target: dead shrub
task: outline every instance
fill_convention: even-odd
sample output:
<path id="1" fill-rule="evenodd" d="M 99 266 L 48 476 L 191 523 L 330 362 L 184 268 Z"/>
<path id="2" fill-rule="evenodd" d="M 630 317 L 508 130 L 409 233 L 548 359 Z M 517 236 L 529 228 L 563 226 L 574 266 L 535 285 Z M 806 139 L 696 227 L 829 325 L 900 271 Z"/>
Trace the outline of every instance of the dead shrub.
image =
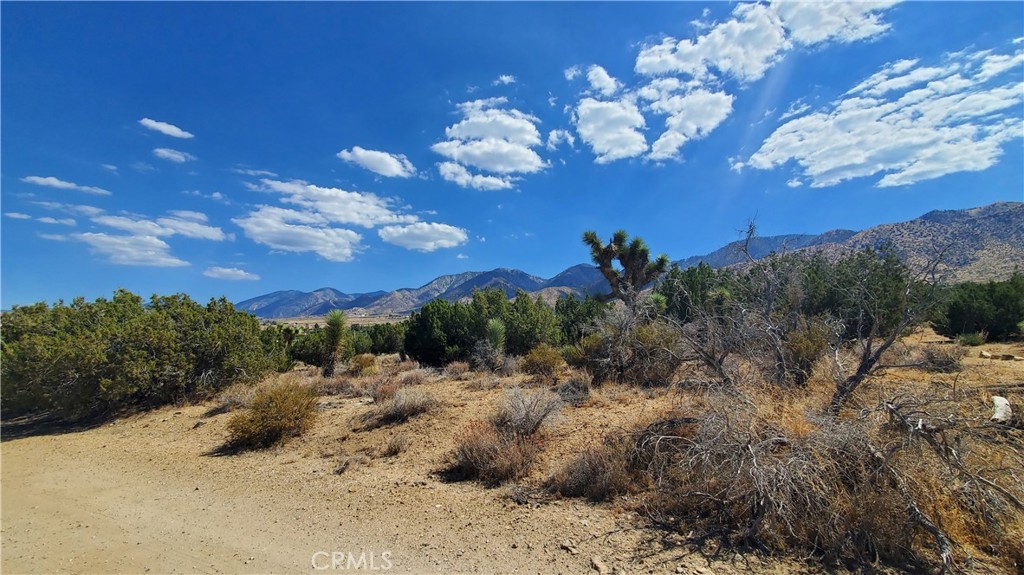
<path id="1" fill-rule="evenodd" d="M 366 423 L 366 428 L 370 429 L 392 424 L 403 423 L 411 418 L 429 411 L 437 407 L 438 403 L 431 394 L 421 390 L 403 388 L 396 391 L 391 399 L 385 401 L 365 415 L 363 419 Z"/>
<path id="2" fill-rule="evenodd" d="M 940 373 L 952 373 L 962 371 L 962 359 L 966 355 L 966 351 L 963 347 L 955 345 L 927 345 L 922 348 L 920 366 L 926 371 Z"/>
<path id="3" fill-rule="evenodd" d="M 576 376 L 554 387 L 553 391 L 567 404 L 578 407 L 585 403 L 590 396 L 591 389 L 590 384 L 588 379 L 580 376 Z"/>
<path id="4" fill-rule="evenodd" d="M 634 480 L 629 470 L 628 459 L 622 444 L 614 440 L 583 451 L 548 479 L 547 486 L 549 490 L 567 497 L 584 497 L 593 501 L 606 501 L 628 491 Z"/>
<path id="5" fill-rule="evenodd" d="M 364 391 L 363 389 L 355 385 L 354 381 L 349 377 L 343 376 L 337 376 L 329 378 L 325 378 L 320 381 L 318 387 L 318 392 L 322 395 L 327 395 L 349 397 L 357 397 L 363 395 Z"/>
<path id="6" fill-rule="evenodd" d="M 389 377 L 381 377 L 367 386 L 365 391 L 366 395 L 372 399 L 374 403 L 380 404 L 392 399 L 396 394 L 401 385 L 396 381 Z"/>
<path id="7" fill-rule="evenodd" d="M 217 404 L 204 413 L 204 417 L 209 417 L 241 409 L 250 407 L 256 395 L 257 386 L 244 383 L 237 383 L 226 388 L 217 395 Z"/>
<path id="8" fill-rule="evenodd" d="M 454 456 L 455 461 L 449 473 L 464 479 L 475 479 L 487 486 L 493 487 L 509 481 L 518 479 L 527 475 L 540 449 L 538 440 L 498 429 L 492 422 L 473 421 L 459 435 L 456 440 L 457 445 Z"/>
<path id="9" fill-rule="evenodd" d="M 405 451 L 408 447 L 409 443 L 408 435 L 401 433 L 392 437 L 389 441 L 383 448 L 380 453 L 382 457 L 394 457 Z"/>
<path id="10" fill-rule="evenodd" d="M 228 423 L 228 439 L 225 447 L 231 450 L 262 449 L 300 435 L 310 428 L 316 419 L 317 396 L 314 390 L 308 386 L 293 382 L 275 384 L 259 390 L 253 399 L 251 407 L 246 411 L 235 414 Z"/>
<path id="11" fill-rule="evenodd" d="M 504 357 L 500 350 L 490 340 L 484 339 L 477 342 L 474 346 L 469 359 L 469 365 L 475 371 L 488 371 L 493 372 L 499 369 L 503 365 Z"/>
<path id="12" fill-rule="evenodd" d="M 520 369 L 520 361 L 516 356 L 505 355 L 500 366 L 495 370 L 497 374 L 506 377 L 510 377 L 519 373 Z"/>
<path id="13" fill-rule="evenodd" d="M 470 367 L 469 363 L 462 361 L 456 361 L 450 363 L 444 367 L 443 374 L 444 376 L 455 379 L 461 379 L 470 371 Z"/>
<path id="14" fill-rule="evenodd" d="M 540 344 L 523 357 L 521 364 L 522 371 L 543 381 L 554 381 L 560 369 L 565 365 L 565 361 L 559 351 L 553 347 L 547 344 Z"/>
<path id="15" fill-rule="evenodd" d="M 348 365 L 347 372 L 352 375 L 357 376 L 363 376 L 377 374 L 380 370 L 377 359 L 373 354 L 360 354 L 356 355 L 349 360 Z"/>
<path id="16" fill-rule="evenodd" d="M 412 370 L 404 372 L 400 377 L 399 380 L 402 386 L 410 386 L 421 385 L 428 382 L 434 374 L 432 370 L 424 368 L 417 368 Z"/>
<path id="17" fill-rule="evenodd" d="M 495 427 L 501 431 L 522 437 L 528 437 L 536 433 L 545 422 L 557 415 L 563 405 L 562 399 L 556 394 L 546 390 L 539 390 L 525 391 L 515 386 L 506 392 L 505 399 L 491 419 Z"/>

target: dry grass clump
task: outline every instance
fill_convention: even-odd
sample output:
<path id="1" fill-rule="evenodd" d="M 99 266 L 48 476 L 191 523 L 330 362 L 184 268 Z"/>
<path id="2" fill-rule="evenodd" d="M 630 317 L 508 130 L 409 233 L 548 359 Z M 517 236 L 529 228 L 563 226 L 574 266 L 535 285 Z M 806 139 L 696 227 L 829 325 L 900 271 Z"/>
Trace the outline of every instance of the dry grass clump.
<path id="1" fill-rule="evenodd" d="M 961 397 L 898 395 L 847 419 L 826 416 L 819 398 L 803 404 L 795 391 L 796 408 L 766 408 L 756 389 L 709 393 L 688 416 L 667 418 L 634 433 L 630 461 L 633 468 L 647 476 L 656 487 L 646 502 L 658 521 L 672 523 L 701 536 L 720 535 L 733 544 L 770 550 L 810 552 L 834 559 L 883 562 L 921 567 L 934 562 L 951 569 L 958 558 L 984 553 L 1020 571 L 1024 528 L 1024 485 L 1015 470 L 1024 469 L 1024 435 L 1008 429 L 995 430 L 985 419 L 984 402 Z M 576 473 L 589 471 L 585 463 L 576 463 Z"/>
<path id="2" fill-rule="evenodd" d="M 351 377 L 343 376 L 336 376 L 328 378 L 323 378 L 319 381 L 318 388 L 318 392 L 322 395 L 327 395 L 349 397 L 357 397 L 363 395 L 364 390 L 355 383 Z"/>
<path id="3" fill-rule="evenodd" d="M 584 497 L 592 501 L 607 501 L 618 495 L 628 492 L 635 481 L 634 475 L 630 470 L 627 448 L 622 442 L 612 439 L 582 452 L 549 478 L 546 485 L 549 490 L 567 497 Z"/>
<path id="4" fill-rule="evenodd" d="M 460 361 L 455 361 L 446 365 L 443 370 L 443 375 L 453 379 L 461 379 L 470 372 L 470 366 L 468 362 Z"/>
<path id="5" fill-rule="evenodd" d="M 589 399 L 591 390 L 589 378 L 581 376 L 574 376 L 568 380 L 554 387 L 553 390 L 562 400 L 566 404 L 578 407 L 582 405 Z"/>
<path id="6" fill-rule="evenodd" d="M 457 446 L 454 456 L 455 461 L 449 473 L 461 479 L 475 479 L 492 488 L 508 481 L 519 479 L 528 473 L 540 449 L 539 441 L 533 437 L 524 437 L 497 428 L 492 422 L 474 421 L 468 425 L 456 439 Z"/>
<path id="7" fill-rule="evenodd" d="M 565 361 L 559 351 L 553 347 L 547 344 L 541 344 L 534 348 L 525 356 L 521 359 L 521 368 L 523 372 L 534 376 L 542 381 L 554 381 L 561 368 L 565 365 Z"/>
<path id="8" fill-rule="evenodd" d="M 402 386 L 410 386 L 421 385 L 428 382 L 434 374 L 434 371 L 426 368 L 416 368 L 400 374 L 399 380 Z"/>
<path id="9" fill-rule="evenodd" d="M 429 393 L 421 390 L 402 388 L 396 391 L 393 396 L 365 415 L 363 419 L 366 423 L 366 428 L 370 429 L 392 424 L 402 423 L 416 416 L 430 411 L 438 406 L 439 402 Z"/>
<path id="10" fill-rule="evenodd" d="M 476 479 L 488 486 L 494 486 L 523 477 L 528 473 L 541 448 L 541 442 L 537 435 L 543 424 L 557 414 L 562 405 L 561 399 L 555 394 L 545 390 L 524 391 L 514 387 L 507 392 L 505 400 L 489 420 L 471 422 L 457 438 L 453 464 L 447 473 L 459 479 Z"/>
<path id="11" fill-rule="evenodd" d="M 359 354 L 352 357 L 348 364 L 347 371 L 350 374 L 356 376 L 364 376 L 376 374 L 381 370 L 376 357 L 372 354 L 366 354 Z"/>
<path id="12" fill-rule="evenodd" d="M 257 386 L 248 383 L 238 383 L 230 386 L 221 391 L 217 396 L 217 404 L 205 412 L 203 417 L 209 417 L 241 409 L 250 407 L 256 395 Z"/>
<path id="13" fill-rule="evenodd" d="M 365 389 L 365 394 L 373 400 L 373 402 L 378 404 L 383 403 L 393 398 L 401 386 L 399 382 L 388 376 L 378 378 L 367 385 Z"/>
<path id="14" fill-rule="evenodd" d="M 929 372 L 946 373 L 952 373 L 962 371 L 962 360 L 966 353 L 966 349 L 960 346 L 940 345 L 926 345 L 921 350 L 921 368 Z"/>
<path id="15" fill-rule="evenodd" d="M 394 457 L 405 451 L 408 447 L 410 441 L 407 435 L 403 433 L 399 433 L 391 438 L 385 446 L 381 450 L 380 455 L 383 457 Z"/>
<path id="16" fill-rule="evenodd" d="M 281 382 L 259 389 L 252 401 L 251 407 L 246 411 L 236 413 L 230 420 L 227 425 L 229 437 L 224 447 L 234 451 L 265 448 L 302 434 L 312 426 L 316 418 L 317 393 L 311 387 L 295 382 Z"/>
<path id="17" fill-rule="evenodd" d="M 564 405 L 562 399 L 556 394 L 546 390 L 539 390 L 525 391 L 520 388 L 516 387 L 507 390 L 505 400 L 492 417 L 491 421 L 497 429 L 513 434 L 525 437 L 535 434 L 545 422 L 553 418 Z"/>

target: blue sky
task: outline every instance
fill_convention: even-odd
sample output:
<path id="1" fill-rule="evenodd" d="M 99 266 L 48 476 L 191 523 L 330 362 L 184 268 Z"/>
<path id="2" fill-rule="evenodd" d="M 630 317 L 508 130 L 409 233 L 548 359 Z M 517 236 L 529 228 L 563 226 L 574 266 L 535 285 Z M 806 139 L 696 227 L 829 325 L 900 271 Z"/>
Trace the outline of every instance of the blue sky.
<path id="1" fill-rule="evenodd" d="M 1024 3 L 754 3 L 2 3 L 2 21 L 2 166 L 2 306 L 107 295 L 120 286 L 144 295 L 185 292 L 201 301 L 220 294 L 237 301 L 272 291 L 330 286 L 349 293 L 419 286 L 441 274 L 512 266 L 545 278 L 588 258 L 579 236 L 589 228 L 606 237 L 621 227 L 675 259 L 705 253 L 735 239 L 751 218 L 764 235 L 855 229 L 913 218 L 933 209 L 955 209 L 1024 198 Z"/>

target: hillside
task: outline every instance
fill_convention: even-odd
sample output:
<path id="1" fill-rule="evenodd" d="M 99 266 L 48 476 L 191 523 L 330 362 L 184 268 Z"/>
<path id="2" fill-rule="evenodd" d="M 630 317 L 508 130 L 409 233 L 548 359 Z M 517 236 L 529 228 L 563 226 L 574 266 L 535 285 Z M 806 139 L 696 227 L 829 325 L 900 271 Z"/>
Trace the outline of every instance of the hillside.
<path id="1" fill-rule="evenodd" d="M 913 220 L 876 226 L 862 231 L 834 230 L 815 235 L 793 234 L 755 238 L 750 245 L 751 256 L 760 258 L 776 252 L 810 250 L 836 254 L 889 243 L 911 267 L 920 267 L 941 253 L 943 278 L 951 282 L 1005 279 L 1024 261 L 1024 202 L 1002 202 L 983 207 L 961 210 L 933 211 Z M 552 302 L 562 295 L 606 292 L 607 283 L 593 265 L 579 263 L 547 280 L 519 270 L 503 268 L 441 276 L 418 288 L 403 288 L 396 291 L 347 294 L 331 288 L 324 288 L 308 293 L 292 290 L 275 292 L 240 302 L 238 307 L 265 319 L 322 315 L 331 309 L 347 310 L 353 315 L 375 316 L 410 313 L 438 296 L 453 301 L 471 297 L 473 289 L 498 288 L 510 296 L 521 290 Z M 675 264 L 685 268 L 704 262 L 716 268 L 739 264 L 745 260 L 742 241 L 736 241 L 707 254 L 677 260 Z"/>

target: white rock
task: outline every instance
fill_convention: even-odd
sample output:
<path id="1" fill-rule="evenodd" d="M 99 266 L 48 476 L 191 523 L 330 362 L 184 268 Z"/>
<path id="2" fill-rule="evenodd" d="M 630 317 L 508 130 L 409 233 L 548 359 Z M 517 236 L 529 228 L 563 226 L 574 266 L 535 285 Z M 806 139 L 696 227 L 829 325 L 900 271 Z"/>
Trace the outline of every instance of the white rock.
<path id="1" fill-rule="evenodd" d="M 1012 417 L 1012 412 L 1009 401 L 1005 397 L 999 396 L 993 396 L 992 401 L 994 405 L 994 409 L 993 414 L 990 420 L 995 422 L 1004 424 L 1009 423 Z"/>

